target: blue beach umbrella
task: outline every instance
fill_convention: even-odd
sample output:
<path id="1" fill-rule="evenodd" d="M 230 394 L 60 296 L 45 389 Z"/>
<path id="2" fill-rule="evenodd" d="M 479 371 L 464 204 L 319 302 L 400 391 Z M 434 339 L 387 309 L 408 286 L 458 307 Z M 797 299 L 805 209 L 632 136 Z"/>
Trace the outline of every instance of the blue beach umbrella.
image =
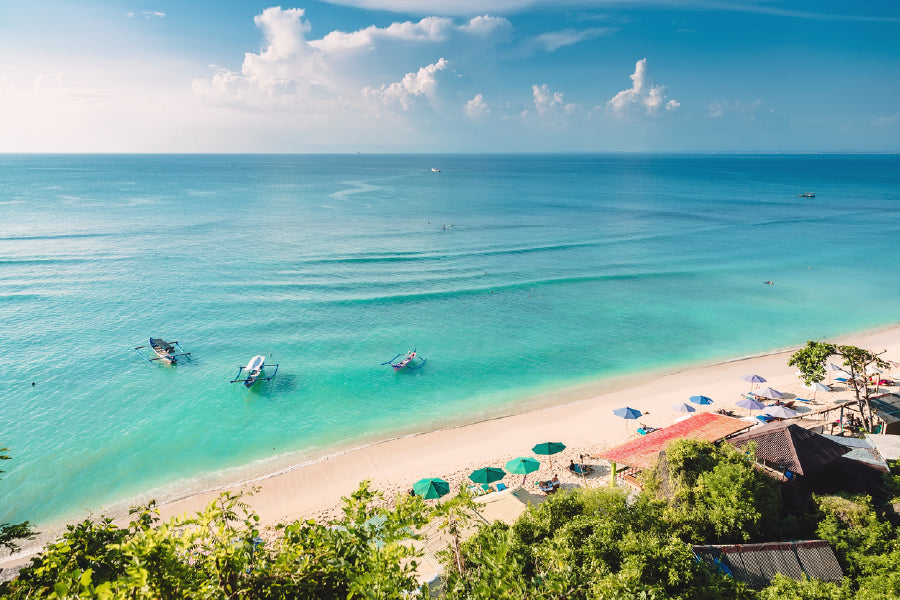
<path id="1" fill-rule="evenodd" d="M 673 405 L 673 409 L 678 412 L 684 412 L 686 413 L 695 412 L 696 409 L 692 406 L 686 403 L 679 403 L 681 404 Z"/>
<path id="2" fill-rule="evenodd" d="M 625 419 L 637 419 L 642 416 L 642 412 L 636 409 L 628 407 L 624 407 L 622 408 L 614 409 L 613 413 L 617 416 L 621 417 Z"/>
<path id="3" fill-rule="evenodd" d="M 742 398 L 736 402 L 736 406 L 749 409 L 752 417 L 752 410 L 759 410 L 765 408 L 765 404 L 761 402 L 751 398 Z"/>
<path id="4" fill-rule="evenodd" d="M 767 380 L 761 376 L 754 374 L 746 375 L 741 377 L 742 380 L 750 382 L 752 387 L 750 389 L 752 392 L 753 384 L 757 384 L 766 382 Z"/>
<path id="5" fill-rule="evenodd" d="M 697 396 L 692 396 L 689 400 L 694 403 L 701 405 L 708 405 L 713 403 L 713 400 L 711 398 L 701 395 L 695 395 Z"/>

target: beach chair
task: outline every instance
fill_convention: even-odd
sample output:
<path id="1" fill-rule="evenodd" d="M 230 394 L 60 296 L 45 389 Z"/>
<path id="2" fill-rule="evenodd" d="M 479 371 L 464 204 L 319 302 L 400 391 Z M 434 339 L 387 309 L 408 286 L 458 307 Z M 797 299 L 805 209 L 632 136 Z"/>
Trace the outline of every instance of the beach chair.
<path id="1" fill-rule="evenodd" d="M 507 487 L 504 483 L 500 482 L 496 484 L 496 491 L 499 491 L 497 492 L 503 491 L 507 489 Z"/>

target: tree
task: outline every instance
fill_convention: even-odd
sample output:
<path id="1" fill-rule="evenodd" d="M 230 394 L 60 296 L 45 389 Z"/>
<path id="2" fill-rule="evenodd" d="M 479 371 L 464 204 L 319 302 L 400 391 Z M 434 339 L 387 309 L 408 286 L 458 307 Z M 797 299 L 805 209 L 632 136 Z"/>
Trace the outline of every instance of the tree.
<path id="1" fill-rule="evenodd" d="M 237 494 L 224 493 L 196 516 L 176 518 L 157 526 L 154 506 L 132 511 L 139 516 L 126 528 L 119 528 L 108 517 L 71 526 L 61 540 L 49 546 L 20 572 L 18 579 L 0 585 L 0 597 L 14 599 L 56 597 L 141 598 L 314 598 L 323 600 L 392 599 L 411 594 L 420 589 L 415 577 L 417 550 L 405 541 L 418 537 L 413 531 L 426 523 L 428 514 L 420 498 L 401 497 L 393 509 L 373 507 L 375 494 L 365 481 L 349 498 L 344 498 L 344 517 L 331 523 L 300 521 L 278 526 L 276 535 L 263 542 L 257 517 Z"/>
<path id="2" fill-rule="evenodd" d="M 823 381 L 825 374 L 825 363 L 832 356 L 837 355 L 842 359 L 844 367 L 848 367 L 850 376 L 847 384 L 852 386 L 855 393 L 858 407 L 869 432 L 872 430 L 872 414 L 870 402 L 870 392 L 866 380 L 867 371 L 871 365 L 882 368 L 888 367 L 888 362 L 878 357 L 886 351 L 876 353 L 850 345 L 837 345 L 825 342 L 808 341 L 806 346 L 793 354 L 788 361 L 788 366 L 796 366 L 801 372 L 807 385 Z"/>
<path id="3" fill-rule="evenodd" d="M 32 540 L 36 534 L 28 520 L 23 522 L 16 524 L 6 523 L 0 524 L 0 546 L 7 548 L 12 552 L 18 551 L 20 547 L 15 540 Z M 3 446 L 0 450 L 0 460 L 10 460 L 11 456 L 8 455 L 9 449 Z"/>

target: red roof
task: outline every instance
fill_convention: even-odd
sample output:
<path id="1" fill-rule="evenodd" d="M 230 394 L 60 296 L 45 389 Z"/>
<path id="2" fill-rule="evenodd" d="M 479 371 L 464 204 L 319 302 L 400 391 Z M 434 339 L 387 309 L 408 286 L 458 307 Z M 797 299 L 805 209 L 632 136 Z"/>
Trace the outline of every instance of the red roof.
<path id="1" fill-rule="evenodd" d="M 712 442 L 720 440 L 739 431 L 752 427 L 752 423 L 735 418 L 708 412 L 703 412 L 665 428 L 660 429 L 651 433 L 600 453 L 601 458 L 626 466 L 647 469 L 653 466 L 659 453 L 671 440 L 687 438 L 707 440 Z"/>

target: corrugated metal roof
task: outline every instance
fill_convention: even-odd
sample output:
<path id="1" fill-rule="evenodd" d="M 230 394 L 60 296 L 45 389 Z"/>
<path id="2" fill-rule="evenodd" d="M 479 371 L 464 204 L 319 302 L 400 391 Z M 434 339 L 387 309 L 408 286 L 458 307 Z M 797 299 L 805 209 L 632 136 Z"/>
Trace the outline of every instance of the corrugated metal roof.
<path id="1" fill-rule="evenodd" d="M 687 419 L 665 428 L 660 429 L 651 433 L 600 453 L 600 457 L 620 465 L 648 469 L 654 465 L 658 455 L 671 440 L 687 438 L 717 441 L 754 425 L 736 418 L 707 412 L 694 415 Z"/>
<path id="2" fill-rule="evenodd" d="M 876 398 L 870 398 L 870 404 L 873 411 L 878 417 L 888 424 L 900 422 L 900 397 L 896 394 L 887 394 Z"/>
<path id="3" fill-rule="evenodd" d="M 696 556 L 712 567 L 719 569 L 752 588 L 759 589 L 767 586 L 776 574 L 780 573 L 796 580 L 802 580 L 806 576 L 824 581 L 840 582 L 844 576 L 833 551 L 827 542 L 820 540 L 804 541 L 738 545 L 714 545 L 694 546 L 693 550 Z"/>

